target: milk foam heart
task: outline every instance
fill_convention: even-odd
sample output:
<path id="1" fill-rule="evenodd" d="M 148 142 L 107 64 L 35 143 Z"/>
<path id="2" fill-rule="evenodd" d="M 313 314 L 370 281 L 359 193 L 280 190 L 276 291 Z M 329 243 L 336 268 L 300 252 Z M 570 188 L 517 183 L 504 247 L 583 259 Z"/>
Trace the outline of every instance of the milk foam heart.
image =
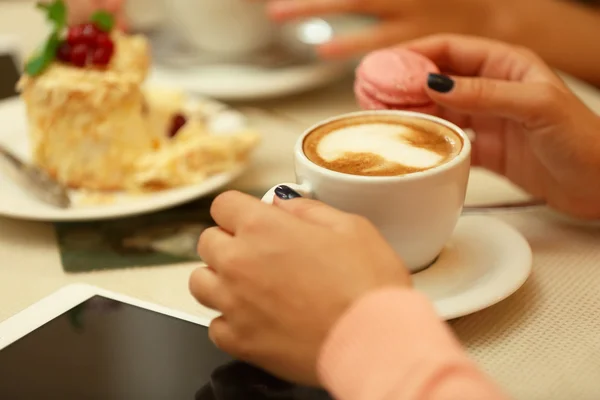
<path id="1" fill-rule="evenodd" d="M 382 124 L 373 124 L 352 126 L 335 131 L 324 137 L 317 146 L 317 152 L 321 158 L 329 162 L 345 157 L 348 153 L 371 153 L 379 156 L 386 161 L 420 169 L 424 169 L 434 167 L 444 160 L 445 155 L 427 149 L 421 148 L 407 140 L 414 137 L 414 131 L 409 128 L 397 125 L 380 123 Z"/>
<path id="2" fill-rule="evenodd" d="M 450 160 L 460 152 L 462 143 L 458 135 L 446 127 L 421 118 L 414 118 L 382 116 L 374 117 L 370 116 L 338 120 L 317 128 L 304 138 L 303 149 L 308 159 L 316 164 L 333 171 L 356 175 L 373 176 L 392 176 L 408 174 L 433 168 Z"/>

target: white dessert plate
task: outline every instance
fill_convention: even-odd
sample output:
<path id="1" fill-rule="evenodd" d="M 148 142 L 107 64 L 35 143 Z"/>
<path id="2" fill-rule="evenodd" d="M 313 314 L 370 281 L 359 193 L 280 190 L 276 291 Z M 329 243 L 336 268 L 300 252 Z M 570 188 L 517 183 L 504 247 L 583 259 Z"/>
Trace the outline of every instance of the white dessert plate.
<path id="1" fill-rule="evenodd" d="M 446 321 L 479 311 L 502 301 L 518 290 L 525 282 L 531 273 L 532 265 L 532 254 L 528 242 L 516 229 L 500 220 L 485 216 L 462 216 L 450 241 L 436 262 L 426 270 L 413 275 L 414 287 L 430 298 L 440 316 Z"/>
<path id="2" fill-rule="evenodd" d="M 148 83 L 171 86 L 182 90 L 222 100 L 237 101 L 266 99 L 280 97 L 300 93 L 326 85 L 347 74 L 351 69 L 351 64 L 345 63 L 318 63 L 310 65 L 273 69 L 268 69 L 243 65 L 209 65 L 190 68 L 181 68 L 158 65 L 154 66 L 148 79 Z"/>
<path id="3" fill-rule="evenodd" d="M 212 177 L 198 184 L 142 195 L 127 194 L 107 195 L 86 195 L 78 191 L 72 191 L 71 196 L 75 203 L 71 208 L 61 209 L 41 202 L 18 185 L 4 170 L 0 168 L 0 216 L 10 217 L 29 220 L 48 221 L 77 221 L 107 219 L 142 214 L 172 207 L 206 195 L 218 190 L 236 178 L 246 169 L 246 165 L 241 165 L 233 170 Z M 0 102 L 0 143 L 25 160 L 31 159 L 27 124 L 24 103 L 19 99 L 8 99 Z M 208 104 L 215 106 L 215 110 L 219 107 L 219 103 L 203 100 Z M 236 123 L 245 123 L 241 114 Z M 231 118 L 227 118 L 224 123 L 231 122 Z M 232 117 L 229 112 L 227 117 Z"/>

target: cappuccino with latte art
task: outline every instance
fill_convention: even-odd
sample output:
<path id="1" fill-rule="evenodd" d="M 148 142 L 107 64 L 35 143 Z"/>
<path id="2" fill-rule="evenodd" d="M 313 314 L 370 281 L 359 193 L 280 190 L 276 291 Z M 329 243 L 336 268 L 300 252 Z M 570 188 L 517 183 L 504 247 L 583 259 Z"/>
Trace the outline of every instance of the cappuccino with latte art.
<path id="1" fill-rule="evenodd" d="M 362 115 L 336 120 L 320 126 L 308 134 L 303 141 L 303 151 L 310 161 L 324 168 L 346 174 L 368 176 L 394 176 L 410 174 L 434 168 L 451 160 L 460 153 L 463 144 L 461 137 L 450 128 L 432 121 L 415 117 L 395 115 Z"/>

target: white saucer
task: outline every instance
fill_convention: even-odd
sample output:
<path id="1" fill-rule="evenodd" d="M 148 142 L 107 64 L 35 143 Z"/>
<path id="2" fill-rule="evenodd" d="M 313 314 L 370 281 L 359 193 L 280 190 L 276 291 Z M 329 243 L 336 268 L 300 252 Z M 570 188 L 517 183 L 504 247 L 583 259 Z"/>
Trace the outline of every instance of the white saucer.
<path id="1" fill-rule="evenodd" d="M 428 296 L 434 304 L 439 315 L 445 320 L 449 320 L 476 312 L 493 305 L 505 299 L 515 292 L 524 284 L 531 272 L 532 264 L 532 255 L 530 247 L 525 238 L 514 228 L 498 219 L 482 216 L 462 216 L 459 221 L 456 229 L 450 241 L 436 262 L 426 270 L 413 275 L 415 288 Z"/>
<path id="2" fill-rule="evenodd" d="M 43 203 L 25 191 L 8 175 L 4 169 L 0 167 L 0 216 L 4 216 L 22 219 L 44 221 L 76 221 L 104 219 L 135 215 L 166 209 L 209 194 L 225 186 L 239 176 L 248 167 L 241 164 L 238 168 L 212 177 L 198 184 L 142 195 L 119 194 L 110 197 L 108 203 L 77 204 L 67 209 L 62 209 Z M 0 100 L 0 120 L 2 124 L 0 131 L 0 143 L 19 156 L 24 160 L 30 160 L 30 150 L 25 109 L 23 102 L 19 99 Z M 220 104 L 206 99 L 196 99 L 216 109 Z M 78 191 L 70 191 L 73 201 L 84 196 Z M 244 120 L 237 121 L 243 124 Z"/>
<path id="3" fill-rule="evenodd" d="M 318 88 L 333 82 L 352 72 L 358 60 L 315 63 L 311 65 L 297 66 L 285 68 L 266 69 L 244 65 L 231 65 L 227 64 L 199 66 L 187 69 L 158 65 L 154 66 L 149 78 L 150 83 L 164 84 L 205 96 L 226 101 L 263 100 L 296 94 Z M 367 29 L 377 22 L 375 18 L 349 14 L 343 14 L 325 18 L 336 36 L 354 33 L 362 29 Z"/>
<path id="4" fill-rule="evenodd" d="M 149 84 L 155 84 L 166 85 L 190 92 L 222 100 L 233 101 L 266 99 L 294 94 L 314 89 L 334 81 L 350 71 L 349 63 L 317 63 L 319 64 L 277 69 L 264 69 L 257 67 L 241 65 L 211 65 L 195 67 L 187 69 L 155 65 L 149 77 Z"/>

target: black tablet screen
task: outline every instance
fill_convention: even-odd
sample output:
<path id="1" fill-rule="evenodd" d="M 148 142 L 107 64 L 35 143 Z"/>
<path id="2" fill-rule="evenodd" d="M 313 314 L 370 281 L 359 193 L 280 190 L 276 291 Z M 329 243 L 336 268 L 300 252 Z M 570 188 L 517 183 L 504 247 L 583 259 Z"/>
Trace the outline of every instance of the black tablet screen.
<path id="1" fill-rule="evenodd" d="M 13 400 L 61 399 L 110 400 L 231 400 L 278 399 L 315 400 L 330 399 L 324 392 L 288 384 L 246 364 L 235 361 L 214 347 L 207 336 L 207 328 L 196 324 L 127 304 L 96 296 L 77 306 L 0 351 L 0 399 Z"/>
<path id="2" fill-rule="evenodd" d="M 0 100 L 18 95 L 17 94 L 16 85 L 20 77 L 20 73 L 14 57 L 8 53 L 0 53 Z"/>

